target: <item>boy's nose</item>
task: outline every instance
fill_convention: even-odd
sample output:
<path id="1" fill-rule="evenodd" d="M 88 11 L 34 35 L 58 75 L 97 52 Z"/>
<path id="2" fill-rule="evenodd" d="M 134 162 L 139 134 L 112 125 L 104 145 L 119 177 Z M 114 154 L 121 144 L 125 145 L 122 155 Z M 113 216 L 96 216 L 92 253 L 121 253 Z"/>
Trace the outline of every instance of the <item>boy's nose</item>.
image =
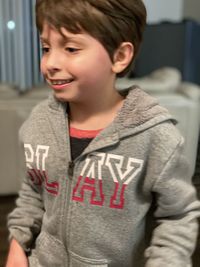
<path id="1" fill-rule="evenodd" d="M 56 53 L 50 53 L 46 62 L 46 66 L 48 71 L 53 72 L 57 71 L 61 69 L 61 65 L 60 62 L 58 54 L 57 56 Z"/>

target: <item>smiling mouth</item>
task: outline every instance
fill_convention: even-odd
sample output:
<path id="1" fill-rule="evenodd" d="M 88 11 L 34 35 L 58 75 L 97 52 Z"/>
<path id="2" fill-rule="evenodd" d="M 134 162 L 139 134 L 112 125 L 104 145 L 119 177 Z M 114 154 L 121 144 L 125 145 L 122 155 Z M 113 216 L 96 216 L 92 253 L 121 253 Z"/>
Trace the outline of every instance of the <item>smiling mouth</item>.
<path id="1" fill-rule="evenodd" d="M 60 86 L 58 85 L 64 85 L 72 82 L 73 81 L 72 77 L 71 79 L 61 80 L 50 80 L 51 85 L 58 86 L 56 85 Z"/>

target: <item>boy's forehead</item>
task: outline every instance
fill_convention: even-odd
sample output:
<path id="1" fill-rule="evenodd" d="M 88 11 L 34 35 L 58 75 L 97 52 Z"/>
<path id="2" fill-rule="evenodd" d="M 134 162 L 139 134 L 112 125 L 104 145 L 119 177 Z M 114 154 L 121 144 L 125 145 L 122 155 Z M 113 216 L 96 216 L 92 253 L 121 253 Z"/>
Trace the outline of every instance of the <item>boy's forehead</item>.
<path id="1" fill-rule="evenodd" d="M 64 41 L 74 40 L 75 41 L 83 41 L 83 42 L 87 39 L 88 41 L 88 38 L 92 38 L 92 36 L 85 32 L 75 33 L 73 33 L 67 30 L 66 28 L 62 27 L 59 32 L 55 27 L 54 27 L 46 23 L 45 23 L 43 27 L 43 29 L 40 35 L 41 40 L 46 40 L 50 39 L 52 34 L 55 33 L 56 33 L 57 38 Z"/>

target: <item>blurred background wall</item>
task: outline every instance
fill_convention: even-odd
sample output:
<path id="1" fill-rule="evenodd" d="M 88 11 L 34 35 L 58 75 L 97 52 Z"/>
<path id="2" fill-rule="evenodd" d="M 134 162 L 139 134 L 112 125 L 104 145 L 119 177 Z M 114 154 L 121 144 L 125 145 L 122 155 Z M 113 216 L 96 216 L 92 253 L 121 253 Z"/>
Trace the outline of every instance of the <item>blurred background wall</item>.
<path id="1" fill-rule="evenodd" d="M 200 21 L 200 1 L 198 0 L 184 0 L 183 5 L 183 13 L 184 17 L 189 17 L 194 19 L 198 21 Z"/>
<path id="2" fill-rule="evenodd" d="M 158 22 L 167 20 L 168 21 L 179 21 L 183 19 L 183 11 L 184 1 L 182 0 L 144 0 L 147 10 L 147 15 L 148 23 L 156 23 Z M 186 0 L 189 1 L 191 0 Z"/>
<path id="3" fill-rule="evenodd" d="M 144 0 L 144 2 L 147 8 L 148 14 L 148 21 L 149 23 L 153 23 L 165 20 L 175 21 L 179 21 L 185 18 L 189 18 L 194 19 L 198 21 L 200 21 L 200 1 L 198 0 Z"/>

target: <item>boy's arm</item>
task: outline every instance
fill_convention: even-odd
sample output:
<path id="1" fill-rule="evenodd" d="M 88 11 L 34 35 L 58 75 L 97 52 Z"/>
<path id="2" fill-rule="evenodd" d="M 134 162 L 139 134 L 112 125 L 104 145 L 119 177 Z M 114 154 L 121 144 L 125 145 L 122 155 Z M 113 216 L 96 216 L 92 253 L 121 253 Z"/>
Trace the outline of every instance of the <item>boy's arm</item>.
<path id="1" fill-rule="evenodd" d="M 147 260 L 145 267 L 191 267 L 191 256 L 195 247 L 198 230 L 197 218 L 200 214 L 200 203 L 196 197 L 196 192 L 194 188 L 191 184 L 187 169 L 187 163 L 182 156 L 182 140 L 176 150 L 171 156 L 164 168 L 159 178 L 154 185 L 153 190 L 156 195 L 157 207 L 155 215 L 158 225 L 154 231 L 150 246 L 145 253 Z"/>
<path id="2" fill-rule="evenodd" d="M 12 239 L 10 243 L 9 251 L 7 260 L 6 265 L 5 267 L 28 267 L 28 261 L 25 253 L 23 249 L 15 239 Z"/>
<path id="3" fill-rule="evenodd" d="M 10 240 L 15 239 L 19 243 L 23 250 L 28 252 L 40 231 L 44 212 L 43 203 L 41 199 L 41 194 L 35 189 L 34 189 L 26 178 L 22 184 L 22 187 L 19 193 L 19 196 L 16 202 L 16 208 L 9 214 L 8 219 L 8 227 L 10 235 L 9 238 Z"/>

